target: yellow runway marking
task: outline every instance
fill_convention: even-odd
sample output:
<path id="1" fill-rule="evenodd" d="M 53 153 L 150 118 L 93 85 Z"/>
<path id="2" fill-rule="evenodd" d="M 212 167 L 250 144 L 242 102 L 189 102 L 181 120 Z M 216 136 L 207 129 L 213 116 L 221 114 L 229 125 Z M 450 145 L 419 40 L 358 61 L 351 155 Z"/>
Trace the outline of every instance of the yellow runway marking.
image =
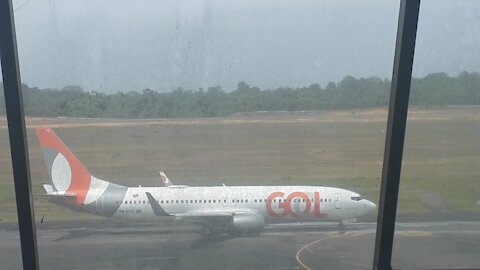
<path id="1" fill-rule="evenodd" d="M 305 269 L 307 270 L 311 270 L 311 268 L 304 264 L 300 259 L 300 254 L 305 250 L 309 250 L 313 255 L 313 252 L 308 248 L 322 241 L 334 238 L 344 237 L 351 236 L 349 237 L 354 237 L 364 235 L 368 234 L 367 233 L 359 232 L 349 232 L 343 234 L 333 233 L 328 237 L 319 239 L 312 242 L 304 245 L 297 251 L 296 255 L 296 259 L 299 265 Z"/>
<path id="2" fill-rule="evenodd" d="M 329 236 L 331 237 L 322 238 L 305 245 L 297 251 L 296 255 L 296 259 L 300 266 L 304 268 L 304 269 L 311 270 L 311 268 L 310 268 L 306 265 L 300 260 L 300 256 L 301 252 L 303 252 L 304 249 L 308 248 L 308 247 L 324 240 L 325 240 L 335 237 L 333 236 Z"/>

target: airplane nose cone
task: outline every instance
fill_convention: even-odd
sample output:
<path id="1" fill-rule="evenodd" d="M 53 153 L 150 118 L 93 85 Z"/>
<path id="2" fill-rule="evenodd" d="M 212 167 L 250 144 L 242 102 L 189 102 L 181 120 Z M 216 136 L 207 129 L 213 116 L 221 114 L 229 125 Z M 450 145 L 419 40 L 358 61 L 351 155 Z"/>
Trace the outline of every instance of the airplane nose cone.
<path id="1" fill-rule="evenodd" d="M 368 200 L 364 200 L 364 205 L 368 210 L 369 212 L 375 209 L 376 209 L 377 205 L 376 207 L 376 204 Z"/>

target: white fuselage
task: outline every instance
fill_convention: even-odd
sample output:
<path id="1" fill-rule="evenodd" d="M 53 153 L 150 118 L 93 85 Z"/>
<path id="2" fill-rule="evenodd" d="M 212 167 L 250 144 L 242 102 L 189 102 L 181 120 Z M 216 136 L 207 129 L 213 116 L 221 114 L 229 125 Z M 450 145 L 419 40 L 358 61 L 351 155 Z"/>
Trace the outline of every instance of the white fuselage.
<path id="1" fill-rule="evenodd" d="M 262 215 L 267 223 L 286 222 L 317 221 L 333 220 L 338 221 L 356 218 L 369 212 L 376 207 L 374 203 L 361 198 L 357 193 L 344 189 L 329 187 L 299 186 L 234 186 L 200 187 L 171 186 L 169 187 L 129 187 L 124 198 L 113 217 L 118 218 L 136 220 L 158 220 L 158 216 L 153 211 L 146 194 L 148 192 L 152 194 L 163 209 L 169 214 L 176 215 L 184 213 L 221 212 L 249 212 Z M 105 202 L 97 202 L 97 207 L 102 204 Z"/>

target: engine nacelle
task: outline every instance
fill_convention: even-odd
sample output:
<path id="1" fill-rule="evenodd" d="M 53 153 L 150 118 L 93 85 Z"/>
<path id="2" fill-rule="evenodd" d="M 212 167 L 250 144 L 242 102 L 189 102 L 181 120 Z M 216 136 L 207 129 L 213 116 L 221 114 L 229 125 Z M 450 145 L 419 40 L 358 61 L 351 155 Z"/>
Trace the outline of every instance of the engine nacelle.
<path id="1" fill-rule="evenodd" d="M 254 214 L 248 214 L 244 215 L 241 214 L 233 216 L 231 227 L 232 231 L 246 232 L 257 232 L 261 231 L 264 227 L 265 223 L 264 217 L 262 215 Z"/>

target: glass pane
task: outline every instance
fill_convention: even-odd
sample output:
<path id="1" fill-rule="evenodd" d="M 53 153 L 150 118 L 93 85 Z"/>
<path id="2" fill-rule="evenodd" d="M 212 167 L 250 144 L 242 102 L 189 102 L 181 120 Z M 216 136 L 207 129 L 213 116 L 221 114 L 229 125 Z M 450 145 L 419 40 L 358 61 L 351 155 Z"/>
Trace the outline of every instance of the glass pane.
<path id="1" fill-rule="evenodd" d="M 398 2 L 372 1 L 189 1 L 68 1 L 32 2 L 17 10 L 17 25 L 22 73 L 25 84 L 24 104 L 27 116 L 34 191 L 48 195 L 36 198 L 40 262 L 43 269 L 269 269 L 305 267 L 331 269 L 371 268 L 376 212 L 384 146 L 389 88 L 397 24 Z"/>
<path id="2" fill-rule="evenodd" d="M 0 82 L 0 214 L 0 260 L 2 263 L 2 268 L 9 269 L 22 269 L 22 265 L 17 211 L 15 197 L 14 185 L 12 167 L 10 148 L 7 123 L 5 115 L 5 107 L 3 83 Z M 0 79 L 2 79 L 1 74 Z"/>
<path id="3" fill-rule="evenodd" d="M 480 6 L 478 2 L 430 1 L 422 1 L 420 16 L 414 73 L 417 79 L 413 79 L 407 128 L 394 248 L 393 267 L 403 269 L 478 269 L 480 265 L 478 258 L 480 251 L 480 169 L 478 165 L 480 161 L 479 135 L 480 127 L 478 120 L 480 79 L 478 61 L 478 13 Z"/>

